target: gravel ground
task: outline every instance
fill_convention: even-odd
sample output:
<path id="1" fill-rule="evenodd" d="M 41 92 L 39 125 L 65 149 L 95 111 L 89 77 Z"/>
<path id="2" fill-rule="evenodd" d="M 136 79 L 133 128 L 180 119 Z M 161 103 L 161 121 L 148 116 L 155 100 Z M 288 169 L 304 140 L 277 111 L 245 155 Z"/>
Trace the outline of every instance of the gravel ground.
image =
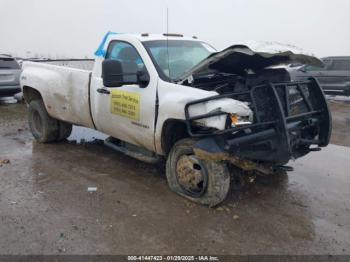
<path id="1" fill-rule="evenodd" d="M 343 102 L 331 102 L 334 123 L 333 144 L 321 151 L 313 153 L 290 164 L 296 170 L 284 175 L 259 178 L 241 191 L 232 191 L 227 199 L 220 207 L 213 209 L 194 204 L 174 194 L 168 189 L 163 169 L 140 162 L 106 148 L 101 141 L 106 136 L 94 131 L 76 127 L 68 142 L 52 144 L 39 144 L 34 141 L 28 129 L 26 118 L 26 106 L 22 104 L 0 106 L 0 222 L 0 254 L 211 254 L 350 254 L 350 181 L 349 177 L 350 163 L 350 117 L 350 104 Z M 88 192 L 88 187 L 97 187 L 96 192 Z"/>

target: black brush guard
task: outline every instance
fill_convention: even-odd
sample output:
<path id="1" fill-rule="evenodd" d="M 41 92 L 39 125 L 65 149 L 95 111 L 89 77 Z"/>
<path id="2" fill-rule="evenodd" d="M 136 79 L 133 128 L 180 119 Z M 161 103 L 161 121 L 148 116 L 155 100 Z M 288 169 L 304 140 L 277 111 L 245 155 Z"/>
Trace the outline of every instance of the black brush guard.
<path id="1" fill-rule="evenodd" d="M 280 83 L 266 83 L 250 88 L 249 91 L 214 96 L 189 102 L 185 107 L 185 113 L 187 130 L 190 136 L 201 138 L 197 144 L 199 148 L 212 152 L 225 151 L 241 158 L 262 162 L 268 162 L 277 165 L 282 165 L 286 163 L 292 158 L 297 158 L 328 145 L 331 133 L 331 115 L 323 91 L 315 78 L 311 78 L 307 81 Z M 219 111 L 193 116 L 189 113 L 191 106 L 223 98 L 230 98 L 249 102 L 254 115 L 254 123 L 247 125 L 232 127 L 228 125 L 225 130 L 204 129 L 199 127 L 194 121 L 227 114 L 227 113 Z"/>

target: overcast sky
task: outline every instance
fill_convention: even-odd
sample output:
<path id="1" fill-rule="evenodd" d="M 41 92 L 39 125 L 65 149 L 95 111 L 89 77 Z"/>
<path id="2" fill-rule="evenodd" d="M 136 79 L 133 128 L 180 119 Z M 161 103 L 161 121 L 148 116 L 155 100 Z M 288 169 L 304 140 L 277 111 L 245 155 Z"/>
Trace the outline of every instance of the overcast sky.
<path id="1" fill-rule="evenodd" d="M 0 0 L 0 53 L 11 52 L 22 56 L 28 50 L 33 54 L 74 56 L 79 57 L 87 56 L 92 57 L 94 52 L 106 31 L 125 32 L 141 32 L 162 33 L 166 31 L 166 8 L 169 7 L 169 32 L 183 33 L 190 36 L 195 35 L 219 49 L 248 40 L 269 41 L 276 41 L 297 46 L 320 57 L 330 55 L 350 55 L 350 0 L 344 0 L 172 0 L 31 0 Z"/>

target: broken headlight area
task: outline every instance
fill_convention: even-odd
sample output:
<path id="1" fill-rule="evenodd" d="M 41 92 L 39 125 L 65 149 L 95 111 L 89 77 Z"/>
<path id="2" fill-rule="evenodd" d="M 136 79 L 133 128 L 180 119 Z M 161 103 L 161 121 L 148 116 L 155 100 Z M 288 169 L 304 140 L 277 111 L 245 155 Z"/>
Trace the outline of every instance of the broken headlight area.
<path id="1" fill-rule="evenodd" d="M 245 115 L 240 115 L 233 113 L 226 113 L 222 111 L 218 110 L 216 111 L 212 111 L 208 114 L 218 114 L 220 115 L 210 117 L 203 119 L 196 120 L 192 123 L 198 128 L 205 129 L 220 130 L 224 130 L 229 128 L 242 126 L 247 125 L 249 125 L 253 123 L 253 114 Z"/>
<path id="2" fill-rule="evenodd" d="M 236 127 L 245 125 L 249 125 L 252 124 L 252 116 L 240 116 L 236 114 L 230 113 L 228 115 L 230 122 L 230 126 L 232 127 Z"/>

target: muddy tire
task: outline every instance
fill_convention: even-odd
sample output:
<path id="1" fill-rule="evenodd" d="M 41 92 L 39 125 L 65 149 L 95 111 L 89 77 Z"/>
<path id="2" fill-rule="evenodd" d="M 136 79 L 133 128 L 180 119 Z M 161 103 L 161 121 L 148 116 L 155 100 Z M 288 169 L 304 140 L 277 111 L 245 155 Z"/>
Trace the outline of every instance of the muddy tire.
<path id="1" fill-rule="evenodd" d="M 30 129 L 34 137 L 38 142 L 45 143 L 57 141 L 59 134 L 59 129 L 58 120 L 55 119 L 49 116 L 42 100 L 34 100 L 29 103 L 28 114 L 28 120 Z"/>
<path id="2" fill-rule="evenodd" d="M 169 153 L 166 165 L 166 176 L 170 189 L 178 194 L 187 198 L 197 203 L 210 206 L 211 207 L 215 206 L 222 202 L 226 198 L 230 185 L 230 176 L 228 168 L 226 164 L 222 162 L 207 161 L 198 159 L 193 152 L 193 147 L 196 141 L 193 139 L 186 138 L 177 142 L 173 147 Z"/>
<path id="3" fill-rule="evenodd" d="M 244 171 L 237 167 L 230 165 L 229 167 L 231 182 L 230 186 L 231 190 L 236 191 L 242 191 L 247 186 L 249 182 L 249 178 L 247 173 L 244 172 Z"/>
<path id="4" fill-rule="evenodd" d="M 59 133 L 57 141 L 61 141 L 64 140 L 69 137 L 72 132 L 72 124 L 66 122 L 60 121 L 58 119 Z"/>

